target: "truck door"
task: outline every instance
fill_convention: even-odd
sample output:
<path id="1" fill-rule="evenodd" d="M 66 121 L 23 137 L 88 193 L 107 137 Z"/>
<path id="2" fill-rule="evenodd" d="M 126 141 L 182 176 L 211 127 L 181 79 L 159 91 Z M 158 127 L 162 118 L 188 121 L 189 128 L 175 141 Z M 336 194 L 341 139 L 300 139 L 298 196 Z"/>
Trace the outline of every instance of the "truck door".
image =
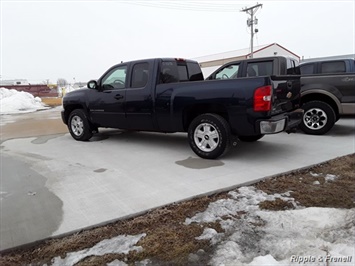
<path id="1" fill-rule="evenodd" d="M 130 70 L 129 85 L 126 91 L 126 97 L 125 108 L 128 126 L 128 128 L 132 129 L 141 130 L 155 130 L 153 119 L 153 98 L 154 92 L 153 88 L 156 81 L 151 77 L 156 77 L 158 73 L 152 73 L 154 68 L 154 60 L 147 61 L 137 62 L 131 65 Z"/>
<path id="2" fill-rule="evenodd" d="M 119 65 L 111 69 L 101 78 L 99 82 L 99 86 L 98 90 L 90 90 L 88 107 L 91 115 L 92 121 L 102 127 L 107 127 L 120 128 L 124 129 L 127 128 L 127 121 L 125 115 L 124 105 L 126 92 L 126 79 L 127 65 Z"/>
<path id="3" fill-rule="evenodd" d="M 346 63 L 343 59 L 338 61 L 320 62 L 320 73 L 327 76 L 327 78 L 323 78 L 323 82 L 334 87 L 338 89 L 341 95 L 341 102 L 346 103 L 355 103 L 354 90 L 355 81 L 354 78 L 354 73 L 348 73 L 347 70 Z"/>

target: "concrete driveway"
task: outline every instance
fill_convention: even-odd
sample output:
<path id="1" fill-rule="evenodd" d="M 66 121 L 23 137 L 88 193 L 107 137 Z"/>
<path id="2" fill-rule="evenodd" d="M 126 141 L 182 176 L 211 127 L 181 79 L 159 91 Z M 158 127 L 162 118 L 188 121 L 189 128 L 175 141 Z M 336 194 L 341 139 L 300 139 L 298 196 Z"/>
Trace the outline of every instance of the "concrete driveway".
<path id="1" fill-rule="evenodd" d="M 59 108 L 30 114 L 11 116 L 2 116 L 1 145 L 1 242 L 0 251 L 54 236 L 58 236 L 138 214 L 157 207 L 201 195 L 252 183 L 263 178 L 315 164 L 340 156 L 354 153 L 354 138 L 355 120 L 351 118 L 342 118 L 326 136 L 312 136 L 299 133 L 289 135 L 285 133 L 267 136 L 255 143 L 239 143 L 224 157 L 219 160 L 202 160 L 193 153 L 188 144 L 186 134 L 166 134 L 135 132 L 122 132 L 118 130 L 103 130 L 88 142 L 77 142 L 68 134 L 59 117 Z"/>

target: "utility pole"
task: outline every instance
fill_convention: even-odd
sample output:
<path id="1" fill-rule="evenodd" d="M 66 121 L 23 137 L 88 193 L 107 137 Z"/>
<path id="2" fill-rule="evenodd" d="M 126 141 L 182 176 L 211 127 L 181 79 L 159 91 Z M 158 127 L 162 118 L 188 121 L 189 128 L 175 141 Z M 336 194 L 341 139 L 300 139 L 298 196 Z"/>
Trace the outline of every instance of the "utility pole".
<path id="1" fill-rule="evenodd" d="M 251 7 L 242 9 L 241 12 L 245 12 L 250 15 L 250 17 L 247 21 L 247 24 L 250 28 L 251 26 L 251 39 L 250 43 L 251 49 L 251 56 L 249 57 L 253 58 L 253 45 L 254 29 L 253 25 L 258 23 L 258 20 L 255 18 L 254 20 L 254 16 L 257 11 L 260 8 L 258 7 L 262 7 L 262 4 L 256 4 L 256 5 Z M 259 32 L 258 31 L 256 28 L 255 33 Z"/>

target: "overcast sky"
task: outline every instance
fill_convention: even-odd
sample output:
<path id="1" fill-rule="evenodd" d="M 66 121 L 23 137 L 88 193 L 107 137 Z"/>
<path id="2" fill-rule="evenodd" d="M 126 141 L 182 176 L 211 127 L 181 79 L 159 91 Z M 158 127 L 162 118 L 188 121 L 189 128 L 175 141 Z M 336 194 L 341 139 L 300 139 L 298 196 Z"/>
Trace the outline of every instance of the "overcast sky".
<path id="1" fill-rule="evenodd" d="M 240 12 L 241 9 L 255 5 L 257 1 L 217 0 L 213 1 L 201 0 L 190 1 L 184 0 L 156 1 L 152 0 L 80 1 L 59 0 L 43 1 L 31 1 L 1 0 L 1 72 L 1 79 L 26 79 L 38 82 L 48 79 L 55 83 L 58 78 L 66 78 L 69 82 L 78 81 L 86 81 L 99 78 L 107 68 L 122 61 L 156 57 L 175 57 L 192 58 L 250 47 L 250 30 L 246 24 L 248 16 L 245 12 Z M 354 44 L 355 34 L 354 24 L 355 10 L 354 1 L 275 1 L 265 0 L 259 2 L 264 6 L 256 12 L 259 32 L 254 39 L 254 46 L 277 42 L 297 55 L 306 58 L 350 54 L 355 52 Z"/>

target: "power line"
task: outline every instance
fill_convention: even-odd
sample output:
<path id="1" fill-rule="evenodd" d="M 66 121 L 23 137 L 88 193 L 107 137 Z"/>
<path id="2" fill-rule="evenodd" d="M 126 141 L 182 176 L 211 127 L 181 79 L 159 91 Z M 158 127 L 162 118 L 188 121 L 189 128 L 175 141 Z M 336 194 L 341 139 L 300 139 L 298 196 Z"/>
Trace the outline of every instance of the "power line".
<path id="1" fill-rule="evenodd" d="M 122 3 L 150 7 L 155 8 L 172 9 L 179 10 L 198 11 L 221 12 L 236 12 L 236 7 L 235 2 L 229 1 L 219 1 L 217 5 L 215 1 L 202 1 L 204 2 L 198 1 L 169 1 L 159 0 L 161 1 L 154 0 L 150 1 L 144 0 L 138 1 L 119 1 Z"/>

